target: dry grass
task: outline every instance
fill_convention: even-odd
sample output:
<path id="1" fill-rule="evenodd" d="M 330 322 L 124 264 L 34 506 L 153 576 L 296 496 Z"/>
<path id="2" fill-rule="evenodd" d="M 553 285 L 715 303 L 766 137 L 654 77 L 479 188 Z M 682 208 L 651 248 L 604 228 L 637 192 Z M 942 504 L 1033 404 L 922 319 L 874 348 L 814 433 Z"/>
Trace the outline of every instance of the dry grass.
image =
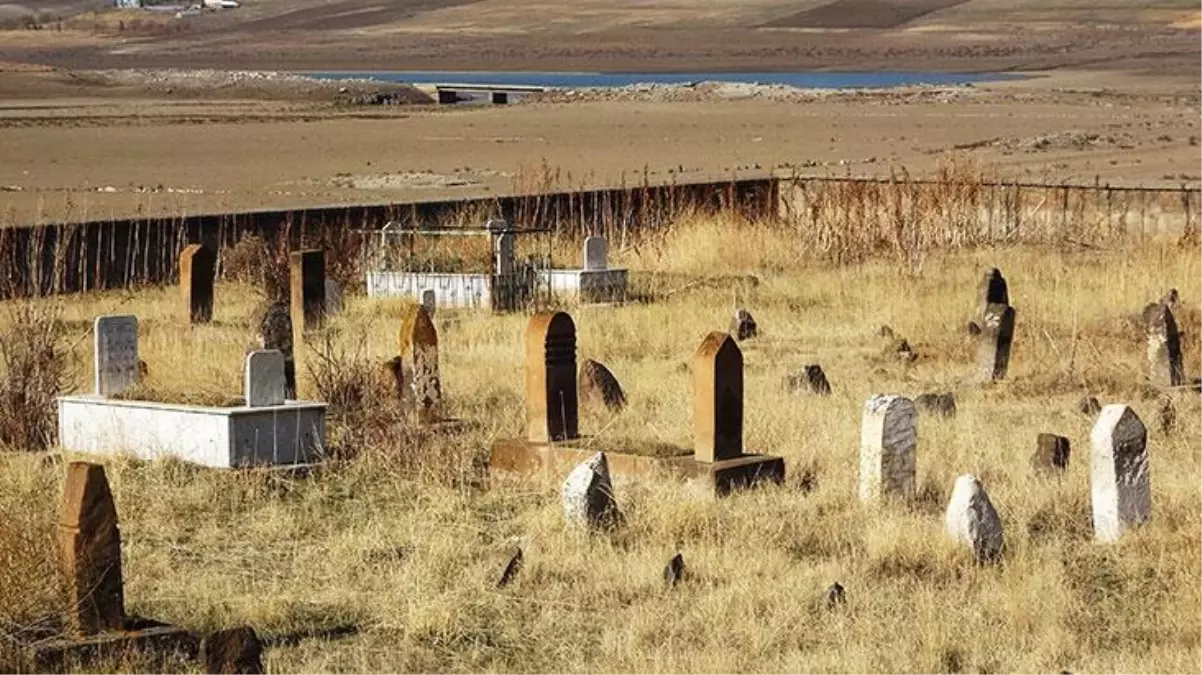
<path id="1" fill-rule="evenodd" d="M 742 286 L 738 300 L 756 315 L 763 336 L 746 343 L 746 447 L 787 458 L 789 484 L 714 501 L 667 482 L 619 490 L 627 526 L 611 537 L 585 537 L 564 527 L 556 485 L 486 479 L 481 468 L 491 440 L 522 433 L 522 317 L 439 311 L 440 361 L 451 415 L 479 423 L 462 436 L 423 436 L 406 430 L 351 437 L 356 450 L 308 480 L 256 472 L 216 472 L 173 462 L 110 461 L 108 472 L 122 521 L 127 604 L 132 611 L 203 631 L 247 623 L 268 637 L 354 628 L 343 638 L 278 639 L 265 657 L 271 671 L 480 671 L 1199 672 L 1202 481 L 1198 396 L 1178 395 L 1179 429 L 1167 436 L 1155 424 L 1157 404 L 1141 390 L 1144 345 L 1126 321 L 1173 285 L 1189 310 L 1187 372 L 1197 376 L 1201 264 L 1196 251 L 1153 242 L 1090 250 L 1051 246 L 927 251 L 919 268 L 885 255 L 842 266 L 815 260 L 778 226 L 696 220 L 610 256 L 646 277 L 757 274 L 762 283 Z M 687 446 L 691 437 L 688 362 L 705 333 L 728 325 L 732 292 L 695 287 L 648 304 L 576 309 L 580 358 L 597 358 L 615 371 L 629 402 L 619 415 L 599 407 L 582 410 L 581 429 L 607 446 L 622 438 Z M 155 387 L 178 391 L 239 392 L 243 350 L 253 340 L 256 293 L 239 284 L 220 284 L 213 325 L 189 327 L 175 289 L 71 297 L 63 301 L 64 319 L 81 337 L 95 314 L 134 310 L 143 322 L 141 349 Z M 1113 547 L 1092 543 L 1088 507 L 1088 420 L 1075 411 L 1076 400 L 1087 393 L 1132 404 L 1150 428 L 1154 518 Z M 855 498 L 860 412 L 869 394 L 955 390 L 960 414 L 949 421 L 924 416 L 919 427 L 919 502 L 911 509 L 866 509 Z M 51 529 L 60 469 L 8 459 L 0 473 L 0 525 L 21 524 L 0 539 L 0 560 L 20 554 L 26 569 L 53 570 L 53 549 L 41 534 Z M 961 330 L 975 307 L 977 275 L 988 265 L 1004 270 L 1019 315 L 1009 381 L 984 390 L 959 383 L 972 369 L 972 350 Z M 942 513 L 956 474 L 972 472 L 984 482 L 1006 526 L 1007 558 L 1002 567 L 980 568 L 942 534 Z M 338 361 L 379 364 L 395 354 L 403 304 L 350 297 L 332 325 Z M 6 633 L 54 615 L 54 578 L 0 575 L 0 624 Z M 1027 462 L 1041 430 L 1071 437 L 1071 467 L 1061 480 L 1035 478 Z M 784 376 L 812 361 L 822 364 L 835 390 L 829 398 L 785 395 Z M 910 339 L 921 358 L 908 365 L 882 355 L 881 323 Z M 512 585 L 494 588 L 516 542 L 525 549 L 525 567 Z M 688 580 L 668 591 L 660 571 L 676 551 L 683 551 Z M 847 588 L 848 605 L 829 613 L 822 604 L 823 589 L 836 580 Z M 75 357 L 87 364 L 89 340 L 81 341 Z M 302 395 L 315 380 L 301 369 Z"/>

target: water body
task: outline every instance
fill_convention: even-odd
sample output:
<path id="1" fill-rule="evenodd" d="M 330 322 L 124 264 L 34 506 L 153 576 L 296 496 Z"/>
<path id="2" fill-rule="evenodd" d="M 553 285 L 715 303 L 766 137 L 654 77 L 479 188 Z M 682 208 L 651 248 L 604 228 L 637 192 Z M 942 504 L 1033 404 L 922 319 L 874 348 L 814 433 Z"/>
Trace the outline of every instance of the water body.
<path id="1" fill-rule="evenodd" d="M 362 71 L 358 72 L 312 72 L 306 74 L 323 79 L 372 79 L 381 81 L 417 84 L 455 83 L 459 84 L 518 85 L 566 88 L 613 88 L 639 84 L 684 84 L 711 81 L 715 82 L 775 84 L 801 88 L 835 89 L 858 88 L 884 88 L 915 85 L 960 85 L 983 82 L 1019 79 L 1019 75 L 1000 73 L 886 72 L 739 72 L 644 73 L 487 72 L 482 71 Z"/>

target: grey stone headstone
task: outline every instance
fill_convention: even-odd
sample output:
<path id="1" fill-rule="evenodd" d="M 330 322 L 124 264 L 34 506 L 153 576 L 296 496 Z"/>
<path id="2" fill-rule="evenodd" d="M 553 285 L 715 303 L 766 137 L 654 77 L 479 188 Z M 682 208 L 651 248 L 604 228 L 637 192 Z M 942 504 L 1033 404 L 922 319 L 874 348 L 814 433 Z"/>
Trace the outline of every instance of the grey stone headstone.
<path id="1" fill-rule="evenodd" d="M 1184 374 L 1179 331 L 1173 314 L 1168 304 L 1162 302 L 1149 307 L 1145 312 L 1145 325 L 1147 344 L 1147 355 L 1149 366 L 1149 381 L 1154 387 L 1172 387 L 1184 384 Z"/>
<path id="2" fill-rule="evenodd" d="M 343 307 L 342 294 L 341 288 L 337 282 L 328 278 L 325 282 L 325 312 L 328 317 L 341 312 Z"/>
<path id="3" fill-rule="evenodd" d="M 983 317 L 986 309 L 990 304 L 1009 305 L 1008 284 L 998 268 L 991 268 L 986 270 L 979 285 L 979 304 L 977 312 L 977 317 Z"/>
<path id="4" fill-rule="evenodd" d="M 436 308 L 436 293 L 434 289 L 423 289 L 421 292 L 421 303 L 425 308 L 429 316 L 433 318 Z"/>
<path id="5" fill-rule="evenodd" d="M 915 492 L 916 473 L 917 411 L 913 403 L 905 397 L 894 395 L 876 395 L 867 400 L 863 414 L 859 480 L 859 498 L 866 502 L 876 501 L 885 496 L 912 498 Z"/>
<path id="6" fill-rule="evenodd" d="M 607 269 L 607 242 L 604 236 L 591 236 L 585 238 L 584 245 L 584 270 L 603 270 Z"/>
<path id="7" fill-rule="evenodd" d="M 94 370 L 95 393 L 101 396 L 112 396 L 136 384 L 139 376 L 138 340 L 138 318 L 132 315 L 108 315 L 96 317 L 94 324 Z"/>
<path id="8" fill-rule="evenodd" d="M 977 378 L 979 382 L 986 383 L 1004 379 L 1008 369 L 1015 322 L 1015 309 L 1007 305 L 994 303 L 986 306 L 983 318 L 982 333 L 978 336 L 977 365 Z"/>
<path id="9" fill-rule="evenodd" d="M 1002 523 L 984 488 L 978 479 L 971 475 L 965 474 L 956 479 L 945 517 L 945 525 L 947 533 L 959 541 L 969 546 L 978 562 L 994 562 L 1001 556 L 1004 542 Z"/>
<path id="10" fill-rule="evenodd" d="M 803 392 L 823 396 L 829 396 L 832 392 L 831 386 L 821 366 L 817 364 L 809 364 L 804 366 L 799 373 L 786 375 L 786 387 L 792 393 Z"/>
<path id="11" fill-rule="evenodd" d="M 1145 523 L 1151 516 L 1149 461 L 1146 427 L 1131 408 L 1123 404 L 1111 404 L 1103 408 L 1091 432 L 1091 500 L 1095 537 L 1098 541 L 1109 542 L 1117 540 L 1125 528 Z"/>
<path id="12" fill-rule="evenodd" d="M 286 400 L 287 384 L 285 371 L 286 365 L 282 352 L 275 350 L 262 350 L 252 352 L 246 356 L 244 382 L 244 393 L 246 405 L 250 407 L 256 407 L 282 405 Z"/>
<path id="13" fill-rule="evenodd" d="M 569 524 L 590 529 L 610 529 L 617 525 L 620 520 L 620 514 L 613 492 L 613 487 L 605 454 L 599 452 L 575 468 L 567 477 L 562 488 L 562 500 L 565 518 Z"/>
<path id="14" fill-rule="evenodd" d="M 496 236 L 494 252 L 494 270 L 495 274 L 503 276 L 513 274 L 515 265 L 515 236 L 510 233 L 503 233 Z"/>

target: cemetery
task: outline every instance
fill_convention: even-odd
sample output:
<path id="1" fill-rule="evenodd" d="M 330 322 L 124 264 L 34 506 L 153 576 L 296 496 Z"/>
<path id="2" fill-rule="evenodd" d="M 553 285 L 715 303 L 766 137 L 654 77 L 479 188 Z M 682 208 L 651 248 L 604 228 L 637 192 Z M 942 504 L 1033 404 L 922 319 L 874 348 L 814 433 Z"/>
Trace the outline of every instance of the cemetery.
<path id="1" fill-rule="evenodd" d="M 68 374 L 44 412 L 54 423 L 47 442 L 17 441 L 0 415 L 0 620 L 0 665 L 15 670 L 182 670 L 188 672 L 706 671 L 1007 672 L 1186 671 L 1196 666 L 1202 524 L 1199 260 L 1174 241 L 1109 242 L 1116 250 L 1069 251 L 1038 245 L 928 250 L 922 259 L 876 252 L 846 265 L 813 258 L 780 223 L 728 221 L 720 214 L 676 225 L 657 246 L 615 248 L 594 237 L 559 235 L 546 249 L 582 251 L 580 269 L 560 269 L 507 238 L 537 234 L 502 224 L 444 238 L 470 241 L 435 269 L 389 268 L 369 254 L 357 268 L 315 239 L 290 248 L 286 287 L 273 293 L 224 273 L 227 252 L 194 243 L 179 250 L 178 285 L 5 302 L 0 314 L 0 354 L 12 382 L 25 344 L 43 343 Z M 762 281 L 738 294 L 677 279 L 751 273 Z M 391 251 L 404 251 L 407 231 L 381 235 Z M 626 270 L 664 272 L 670 286 L 640 275 L 637 288 Z M 510 277 L 531 284 L 500 299 Z"/>

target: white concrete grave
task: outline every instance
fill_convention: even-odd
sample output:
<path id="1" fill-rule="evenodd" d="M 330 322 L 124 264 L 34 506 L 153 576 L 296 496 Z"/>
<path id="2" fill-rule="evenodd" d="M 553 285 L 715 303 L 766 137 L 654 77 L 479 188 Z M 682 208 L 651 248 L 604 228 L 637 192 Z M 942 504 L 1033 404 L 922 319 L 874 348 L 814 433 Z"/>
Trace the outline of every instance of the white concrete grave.
<path id="1" fill-rule="evenodd" d="M 583 268 L 575 270 L 553 269 L 540 272 L 544 281 L 553 293 L 562 297 L 575 299 L 587 303 L 597 303 L 620 302 L 625 300 L 628 286 L 628 270 L 608 268 L 607 257 L 607 242 L 604 236 L 591 236 L 586 238 L 583 248 Z"/>

